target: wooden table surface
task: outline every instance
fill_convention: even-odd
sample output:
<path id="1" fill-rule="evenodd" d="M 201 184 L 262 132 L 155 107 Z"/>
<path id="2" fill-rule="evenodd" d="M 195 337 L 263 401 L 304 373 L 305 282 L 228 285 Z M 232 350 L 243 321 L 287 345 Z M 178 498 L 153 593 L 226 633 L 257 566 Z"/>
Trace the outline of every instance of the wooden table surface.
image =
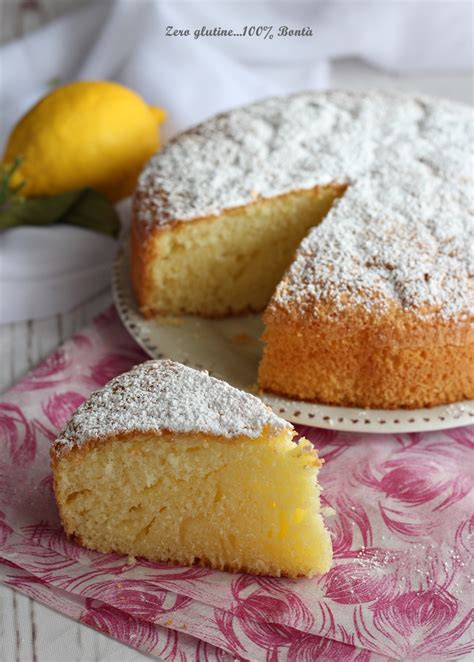
<path id="1" fill-rule="evenodd" d="M 91 662 L 120 661 L 127 662 L 149 658 L 83 625 L 77 623 L 0 584 L 0 662 L 11 662 L 15 660 L 22 662 Z M 111 295 L 108 289 L 72 310 L 48 319 L 29 321 L 0 326 L 0 392 L 4 391 L 58 345 L 79 329 L 111 303 Z M 398 76 L 385 74 L 357 61 L 341 61 L 333 65 L 331 83 L 333 87 L 387 87 L 438 95 L 473 104 L 474 98 L 473 78 L 469 75 L 452 75 Z M 23 3 L 0 0 L 2 8 L 0 41 L 4 41 L 39 23 L 74 4 L 85 4 L 85 0 L 43 0 L 43 14 L 39 17 L 32 14 L 27 16 L 28 24 L 22 25 L 14 8 Z"/>
<path id="2" fill-rule="evenodd" d="M 0 662 L 93 662 L 109 662 L 145 660 L 149 658 L 97 632 L 47 608 L 20 593 L 0 584 Z M 30 321 L 0 326 L 0 391 L 4 390 L 58 345 L 79 329 L 111 303 L 111 291 L 106 291 L 79 306 L 73 311 L 42 320 Z"/>

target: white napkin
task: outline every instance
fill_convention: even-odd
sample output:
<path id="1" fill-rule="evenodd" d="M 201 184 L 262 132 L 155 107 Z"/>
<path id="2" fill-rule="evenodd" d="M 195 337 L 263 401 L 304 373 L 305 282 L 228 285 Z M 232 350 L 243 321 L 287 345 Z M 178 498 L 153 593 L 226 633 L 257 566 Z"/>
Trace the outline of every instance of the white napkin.
<path id="1" fill-rule="evenodd" d="M 425 0 L 406 2 L 353 1 L 271 2 L 163 2 L 159 0 L 103 0 L 0 48 L 0 87 L 1 145 L 18 117 L 50 88 L 52 79 L 112 79 L 136 89 L 149 103 L 166 107 L 170 118 L 164 130 L 165 137 L 224 109 L 270 95 L 329 86 L 329 63 L 332 58 L 357 56 L 393 70 L 467 70 L 472 64 L 471 4 L 467 2 L 432 2 Z M 0 234 L 0 323 L 56 314 L 70 308 L 107 286 L 117 242 L 83 229 L 57 226 L 48 228 L 14 228 Z M 273 25 L 275 34 L 281 24 L 294 28 L 311 27 L 313 37 L 263 39 L 210 37 L 166 37 L 167 25 L 180 29 L 218 26 L 240 32 L 244 25 Z"/>

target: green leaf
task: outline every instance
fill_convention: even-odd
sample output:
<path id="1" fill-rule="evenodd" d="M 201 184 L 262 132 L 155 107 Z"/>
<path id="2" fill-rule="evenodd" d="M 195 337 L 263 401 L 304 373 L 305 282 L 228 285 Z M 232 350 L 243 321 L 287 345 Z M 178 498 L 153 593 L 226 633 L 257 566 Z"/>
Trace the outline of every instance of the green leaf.
<path id="1" fill-rule="evenodd" d="M 15 187 L 12 185 L 11 180 L 14 173 L 20 165 L 22 160 L 23 159 L 18 155 L 10 165 L 0 164 L 0 212 L 4 206 L 8 204 L 10 200 L 16 196 L 23 186 L 24 182 L 21 183 Z"/>
<path id="2" fill-rule="evenodd" d="M 81 190 L 69 192 L 55 196 L 50 196 L 26 198 L 15 195 L 8 196 L 0 207 L 0 231 L 13 227 L 25 225 L 39 226 L 60 223 L 79 226 L 114 237 L 118 237 L 120 230 L 120 220 L 114 206 L 99 192 L 91 188 L 86 188 Z"/>

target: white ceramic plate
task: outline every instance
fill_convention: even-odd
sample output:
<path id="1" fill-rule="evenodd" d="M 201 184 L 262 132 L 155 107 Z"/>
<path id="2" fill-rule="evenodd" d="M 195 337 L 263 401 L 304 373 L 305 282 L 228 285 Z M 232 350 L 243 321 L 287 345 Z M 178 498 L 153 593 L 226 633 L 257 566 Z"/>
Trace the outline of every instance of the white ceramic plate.
<path id="1" fill-rule="evenodd" d="M 474 400 L 426 409 L 408 410 L 385 410 L 338 407 L 293 400 L 268 394 L 258 394 L 256 384 L 258 363 L 263 349 L 259 338 L 263 327 L 260 315 L 239 316 L 220 320 L 211 320 L 188 316 L 176 318 L 169 317 L 143 318 L 138 309 L 131 287 L 128 269 L 128 255 L 126 249 L 121 249 L 115 262 L 113 276 L 113 290 L 115 303 L 122 321 L 130 333 L 150 356 L 156 358 L 168 358 L 198 369 L 203 369 L 235 386 L 256 394 L 277 413 L 291 422 L 338 430 L 379 433 L 387 432 L 415 432 L 449 428 L 474 423 Z"/>

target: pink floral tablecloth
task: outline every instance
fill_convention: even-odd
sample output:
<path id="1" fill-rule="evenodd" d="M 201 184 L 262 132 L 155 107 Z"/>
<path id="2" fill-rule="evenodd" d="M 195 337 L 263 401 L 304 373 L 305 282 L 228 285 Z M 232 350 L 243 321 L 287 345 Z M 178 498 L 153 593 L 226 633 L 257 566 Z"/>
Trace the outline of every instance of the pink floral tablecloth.
<path id="1" fill-rule="evenodd" d="M 48 449 L 64 421 L 92 391 L 146 357 L 121 326 L 113 308 L 51 355 L 0 399 L 0 580 L 63 613 L 150 654 L 166 660 L 223 660 L 242 659 L 276 661 L 349 660 L 472 660 L 472 586 L 470 576 L 473 500 L 472 496 L 474 429 L 465 427 L 442 432 L 399 435 L 361 435 L 301 427 L 297 430 L 313 441 L 326 461 L 321 477 L 324 503 L 337 513 L 327 521 L 334 541 L 334 565 L 330 572 L 321 578 L 297 580 L 262 578 L 138 561 L 87 551 L 68 541 L 61 530 L 53 498 Z"/>

